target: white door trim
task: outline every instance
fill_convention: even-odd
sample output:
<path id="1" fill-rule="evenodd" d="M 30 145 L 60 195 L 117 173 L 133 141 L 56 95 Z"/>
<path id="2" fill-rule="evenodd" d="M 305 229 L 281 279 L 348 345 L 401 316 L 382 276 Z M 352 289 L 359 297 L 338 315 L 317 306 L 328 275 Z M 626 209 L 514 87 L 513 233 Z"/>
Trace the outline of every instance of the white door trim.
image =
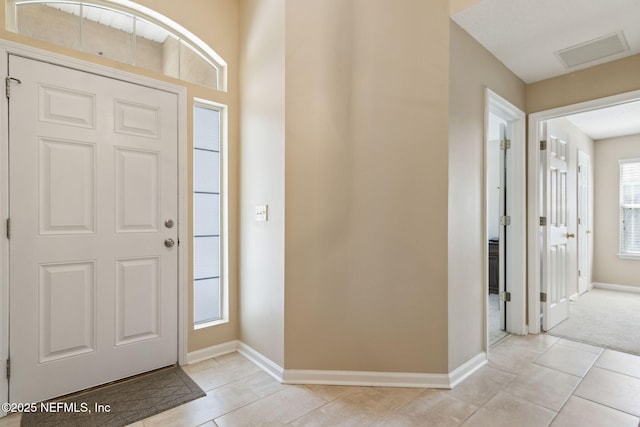
<path id="1" fill-rule="evenodd" d="M 534 113 L 529 115 L 528 148 L 528 208 L 527 212 L 528 220 L 528 254 L 527 258 L 528 272 L 528 314 L 529 333 L 539 334 L 541 325 L 540 318 L 540 254 L 541 246 L 538 235 L 539 229 L 540 206 L 538 195 L 540 190 L 538 177 L 540 162 L 538 153 L 540 136 L 539 131 L 539 122 L 572 114 L 640 100 L 640 90 L 583 102 Z"/>
<path id="2" fill-rule="evenodd" d="M 12 54 L 88 72 L 153 88 L 176 94 L 178 98 L 178 151 L 177 155 L 178 173 L 178 214 L 177 229 L 179 238 L 178 259 L 178 363 L 186 365 L 188 321 L 188 217 L 187 213 L 188 177 L 187 161 L 188 157 L 187 144 L 187 91 L 184 87 L 96 64 L 91 63 L 4 40 L 0 40 L 0 57 L 5 59 L 0 62 L 0 71 L 3 77 L 8 75 L 8 55 Z M 9 353 L 9 273 L 8 269 L 9 241 L 3 226 L 9 213 L 8 156 L 8 102 L 6 97 L 2 96 L 0 102 L 0 139 L 0 167 L 2 183 L 0 187 L 0 220 L 3 224 L 0 245 L 0 310 L 2 314 L 0 321 L 0 402 L 8 402 L 8 381 L 4 374 Z M 0 417 L 6 415 L 0 411 Z"/>
<path id="3" fill-rule="evenodd" d="M 507 261 L 508 281 L 513 285 L 510 289 L 511 299 L 507 312 L 507 331 L 516 334 L 522 335 L 527 333 L 526 315 L 526 196 L 525 155 L 526 151 L 525 130 L 525 113 L 506 100 L 487 88 L 485 92 L 485 129 L 488 129 L 489 117 L 489 112 L 493 113 L 509 122 L 512 128 L 510 155 L 507 156 L 507 181 L 510 186 L 512 197 L 507 198 L 507 211 L 511 219 L 508 241 L 509 252 L 510 256 Z M 488 147 L 487 132 L 485 132 L 485 143 L 484 186 L 485 190 L 484 203 L 485 218 L 483 235 L 485 244 L 483 249 L 485 269 L 484 281 L 485 285 L 485 308 L 484 312 L 485 320 L 485 349 L 488 349 L 488 320 L 487 316 L 488 292 L 488 231 L 487 219 L 489 214 L 487 189 L 488 185 L 487 164 L 487 153 Z"/>

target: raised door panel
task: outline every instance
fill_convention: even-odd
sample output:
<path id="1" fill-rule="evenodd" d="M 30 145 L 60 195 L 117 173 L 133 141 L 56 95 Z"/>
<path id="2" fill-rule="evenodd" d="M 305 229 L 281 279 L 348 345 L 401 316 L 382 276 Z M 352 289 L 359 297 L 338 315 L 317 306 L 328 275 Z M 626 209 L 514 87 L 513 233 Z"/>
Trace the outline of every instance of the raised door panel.
<path id="1" fill-rule="evenodd" d="M 160 263 L 158 258 L 149 258 L 147 259 L 124 259 L 116 260 L 116 314 L 115 318 L 116 336 L 116 345 L 122 345 L 149 339 L 159 336 L 159 316 L 161 312 L 160 301 Z"/>
<path id="2" fill-rule="evenodd" d="M 39 121 L 71 126 L 94 129 L 96 125 L 96 98 L 94 94 L 86 93 L 64 88 L 50 86 L 41 84 L 39 87 Z"/>
<path id="3" fill-rule="evenodd" d="M 96 341 L 95 330 L 96 316 L 95 301 L 96 287 L 95 266 L 93 261 L 48 265 L 40 265 L 38 303 L 40 363 L 67 358 L 95 351 Z"/>
<path id="4" fill-rule="evenodd" d="M 94 145 L 89 143 L 41 138 L 39 153 L 39 212 L 40 234 L 78 234 L 95 233 L 97 196 L 95 186 L 96 174 Z"/>
<path id="5" fill-rule="evenodd" d="M 160 135 L 160 110 L 156 107 L 148 106 L 121 100 L 115 100 L 115 132 L 125 134 L 157 139 Z"/>
<path id="6" fill-rule="evenodd" d="M 116 165 L 115 169 L 116 195 L 116 233 L 145 232 L 157 232 L 160 220 L 160 196 L 159 192 L 160 186 L 160 176 L 159 153 L 120 148 L 116 148 Z"/>

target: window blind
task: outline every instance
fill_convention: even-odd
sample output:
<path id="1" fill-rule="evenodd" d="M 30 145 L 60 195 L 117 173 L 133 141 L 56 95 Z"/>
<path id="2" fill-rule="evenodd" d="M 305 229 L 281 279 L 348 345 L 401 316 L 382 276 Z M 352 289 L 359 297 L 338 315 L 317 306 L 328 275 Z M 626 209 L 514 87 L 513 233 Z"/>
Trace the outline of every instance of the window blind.
<path id="1" fill-rule="evenodd" d="M 620 161 L 620 253 L 623 255 L 640 255 L 640 158 L 632 161 Z"/>

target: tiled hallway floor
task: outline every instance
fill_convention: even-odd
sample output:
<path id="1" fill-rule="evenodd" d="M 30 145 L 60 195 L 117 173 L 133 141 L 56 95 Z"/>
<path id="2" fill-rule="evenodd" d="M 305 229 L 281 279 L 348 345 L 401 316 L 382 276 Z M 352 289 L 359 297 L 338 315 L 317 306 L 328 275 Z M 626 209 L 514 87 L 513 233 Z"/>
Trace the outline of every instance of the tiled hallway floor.
<path id="1" fill-rule="evenodd" d="M 207 392 L 207 396 L 131 425 L 135 427 L 156 426 L 194 427 L 283 425 L 302 426 L 517 426 L 593 426 L 638 427 L 640 420 L 640 357 L 599 348 L 546 335 L 512 336 L 491 349 L 489 363 L 453 390 L 401 388 L 325 386 L 286 386 L 280 384 L 239 354 L 234 353 L 185 367 L 193 379 Z M 0 419 L 0 427 L 20 425 L 19 415 Z"/>

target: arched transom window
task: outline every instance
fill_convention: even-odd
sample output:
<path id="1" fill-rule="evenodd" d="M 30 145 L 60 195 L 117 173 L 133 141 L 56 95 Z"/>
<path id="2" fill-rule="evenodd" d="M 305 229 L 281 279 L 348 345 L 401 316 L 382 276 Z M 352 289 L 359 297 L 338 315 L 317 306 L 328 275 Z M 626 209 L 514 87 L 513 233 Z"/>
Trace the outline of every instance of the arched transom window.
<path id="1" fill-rule="evenodd" d="M 182 80 L 220 90 L 226 90 L 226 63 L 204 42 L 173 21 L 151 10 L 126 0 L 59 1 L 33 0 L 10 0 L 8 4 L 7 29 L 14 32 L 69 48 L 101 56 Z"/>

